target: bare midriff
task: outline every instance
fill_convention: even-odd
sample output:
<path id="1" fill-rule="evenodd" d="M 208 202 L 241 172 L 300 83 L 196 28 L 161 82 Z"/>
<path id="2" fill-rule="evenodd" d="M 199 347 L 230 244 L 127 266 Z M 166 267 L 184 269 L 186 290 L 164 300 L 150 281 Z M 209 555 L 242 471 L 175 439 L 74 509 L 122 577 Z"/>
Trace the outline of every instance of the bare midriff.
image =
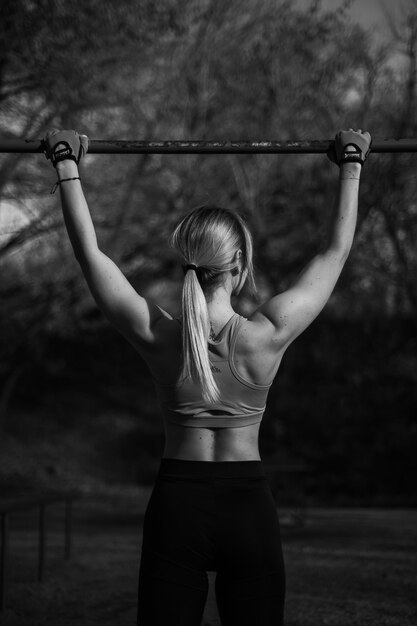
<path id="1" fill-rule="evenodd" d="M 169 458 L 186 460 L 219 462 L 224 461 L 243 461 L 260 460 L 258 443 L 260 423 L 236 428 L 210 428 L 188 427 L 165 421 L 165 444 L 163 458 Z"/>

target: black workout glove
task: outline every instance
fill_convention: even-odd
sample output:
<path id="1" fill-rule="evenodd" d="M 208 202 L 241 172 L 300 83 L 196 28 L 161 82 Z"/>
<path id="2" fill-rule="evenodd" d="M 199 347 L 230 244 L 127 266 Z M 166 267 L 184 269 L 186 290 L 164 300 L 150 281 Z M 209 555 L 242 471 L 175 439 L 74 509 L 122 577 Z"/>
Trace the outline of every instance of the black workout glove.
<path id="1" fill-rule="evenodd" d="M 88 140 L 87 136 L 78 134 L 75 130 L 54 130 L 47 133 L 43 141 L 44 151 L 47 159 L 50 159 L 55 168 L 58 162 L 68 159 L 75 161 L 78 164 L 83 156 L 88 152 Z M 58 144 L 61 147 L 57 148 Z"/>
<path id="2" fill-rule="evenodd" d="M 339 166 L 344 163 L 359 163 L 363 165 L 370 151 L 372 140 L 369 132 L 355 131 L 351 129 L 348 131 L 341 131 L 336 134 L 334 142 L 331 145 L 327 153 L 328 158 Z M 355 151 L 348 151 L 347 147 L 354 147 Z"/>

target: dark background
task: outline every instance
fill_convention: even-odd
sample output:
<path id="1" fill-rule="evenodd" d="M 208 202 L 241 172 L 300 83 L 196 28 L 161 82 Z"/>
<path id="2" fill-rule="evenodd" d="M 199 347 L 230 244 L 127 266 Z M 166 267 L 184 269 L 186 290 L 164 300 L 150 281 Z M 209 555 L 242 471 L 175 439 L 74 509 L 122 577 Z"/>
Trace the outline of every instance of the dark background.
<path id="1" fill-rule="evenodd" d="M 376 139 L 416 137 L 417 13 L 388 16 L 384 39 L 349 18 L 348 2 L 330 10 L 321 2 L 303 3 L 269 0 L 190 1 L 168 0 L 163 2 L 120 0 L 116 3 L 88 0 L 83 2 L 3 0 L 0 27 L 0 134 L 4 137 L 40 137 L 49 128 L 75 128 L 95 139 L 329 139 L 341 128 L 367 128 Z M 7 494 L 19 490 L 75 488 L 85 493 L 105 493 L 108 488 L 151 483 L 163 448 L 163 430 L 149 374 L 137 353 L 110 328 L 94 305 L 69 247 L 60 212 L 58 195 L 48 194 L 56 175 L 42 155 L 0 155 L 0 488 Z M 261 456 L 268 462 L 305 464 L 310 468 L 305 487 L 311 503 L 415 506 L 417 371 L 417 254 L 416 155 L 371 155 L 362 174 L 358 228 L 352 252 L 333 295 L 323 313 L 289 349 L 274 384 L 261 431 Z M 182 274 L 166 242 L 173 224 L 186 210 L 203 203 L 215 203 L 244 212 L 254 233 L 260 302 L 283 289 L 321 246 L 337 184 L 337 168 L 323 156 L 89 155 L 82 166 L 82 180 L 102 249 L 117 262 L 139 292 L 177 314 Z M 246 292 L 235 305 L 245 315 L 258 303 Z"/>

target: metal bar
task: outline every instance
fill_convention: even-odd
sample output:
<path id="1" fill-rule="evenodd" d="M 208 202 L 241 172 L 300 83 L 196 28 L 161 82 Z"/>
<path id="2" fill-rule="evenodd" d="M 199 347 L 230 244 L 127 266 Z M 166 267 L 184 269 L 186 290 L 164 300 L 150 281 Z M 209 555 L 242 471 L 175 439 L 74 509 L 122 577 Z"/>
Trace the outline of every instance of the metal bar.
<path id="1" fill-rule="evenodd" d="M 89 139 L 89 154 L 136 154 L 140 153 L 163 154 L 248 154 L 252 153 L 265 154 L 315 154 L 326 153 L 333 140 L 270 141 L 151 141 L 99 140 Z M 407 139 L 398 139 L 374 140 L 371 150 L 374 153 L 408 153 L 417 152 L 417 137 Z M 7 139 L 0 139 L 0 153 L 39 153 L 43 152 L 41 140 Z"/>
<path id="2" fill-rule="evenodd" d="M 45 558 L 45 511 L 46 505 L 42 502 L 39 506 L 39 533 L 38 556 L 38 581 L 41 582 L 43 578 L 43 573 Z"/>
<path id="3" fill-rule="evenodd" d="M 0 613 L 5 609 L 6 599 L 7 571 L 7 564 L 8 542 L 8 512 L 3 512 L 1 515 L 1 544 L 0 567 Z"/>

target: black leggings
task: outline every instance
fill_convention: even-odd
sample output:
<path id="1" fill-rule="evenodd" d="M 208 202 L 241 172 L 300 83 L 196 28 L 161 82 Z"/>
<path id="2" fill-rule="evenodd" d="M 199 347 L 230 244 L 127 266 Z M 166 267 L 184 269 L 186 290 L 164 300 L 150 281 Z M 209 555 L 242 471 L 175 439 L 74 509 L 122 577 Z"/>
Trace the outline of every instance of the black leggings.
<path id="1" fill-rule="evenodd" d="M 139 577 L 138 626 L 200 626 L 208 591 L 207 571 L 216 571 L 215 593 L 222 626 L 282 626 L 285 589 L 285 576 L 277 511 L 265 473 L 262 461 L 216 462 L 191 461 L 163 458 L 155 485 L 145 514 L 142 551 Z"/>

